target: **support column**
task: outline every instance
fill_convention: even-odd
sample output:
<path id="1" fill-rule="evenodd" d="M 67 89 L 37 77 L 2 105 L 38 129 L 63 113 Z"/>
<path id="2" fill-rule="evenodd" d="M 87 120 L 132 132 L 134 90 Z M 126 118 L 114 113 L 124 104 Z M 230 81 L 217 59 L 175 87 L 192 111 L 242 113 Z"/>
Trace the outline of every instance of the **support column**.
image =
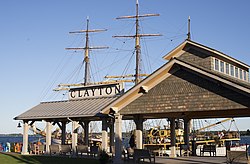
<path id="1" fill-rule="evenodd" d="M 186 118 L 184 118 L 184 140 L 185 146 L 186 144 L 189 149 L 189 140 L 190 126 L 190 119 Z"/>
<path id="2" fill-rule="evenodd" d="M 115 116 L 115 152 L 114 163 L 120 163 L 124 162 L 122 160 L 122 115 L 119 114 L 121 113 L 117 113 L 113 116 Z"/>
<path id="3" fill-rule="evenodd" d="M 107 123 L 107 118 L 103 118 L 102 121 L 102 150 L 103 150 L 107 151 L 108 145 L 108 137 L 107 126 L 108 128 Z"/>
<path id="4" fill-rule="evenodd" d="M 77 121 L 73 121 L 72 124 L 72 148 L 74 156 L 76 153 L 76 149 L 78 136 L 78 130 L 77 130 L 79 126 L 78 122 Z"/>
<path id="5" fill-rule="evenodd" d="M 89 145 L 89 122 L 91 121 L 84 121 L 84 143 L 85 145 Z"/>
<path id="6" fill-rule="evenodd" d="M 175 148 L 176 141 L 175 126 L 175 119 L 174 118 L 170 118 L 170 131 L 171 143 L 170 152 L 171 150 L 170 155 L 170 157 L 176 157 L 176 146 Z"/>
<path id="7" fill-rule="evenodd" d="M 64 120 L 62 123 L 62 128 L 61 129 L 62 133 L 61 136 L 62 134 L 61 143 L 63 145 L 65 145 L 66 137 L 66 123 Z"/>
<path id="8" fill-rule="evenodd" d="M 49 147 L 51 144 L 51 135 L 52 123 L 50 122 L 46 122 L 46 154 L 49 154 L 50 152 Z"/>
<path id="9" fill-rule="evenodd" d="M 143 129 L 143 119 L 141 115 L 137 115 L 136 117 L 135 115 L 134 121 L 136 125 L 135 138 L 135 142 L 137 150 L 138 149 L 142 149 L 143 147 L 143 141 L 142 137 Z"/>
<path id="10" fill-rule="evenodd" d="M 112 152 L 112 147 L 114 147 L 114 141 L 115 137 L 114 128 L 114 122 L 113 117 L 111 122 L 110 123 L 110 127 L 109 125 L 110 129 L 110 153 L 112 153 L 111 150 Z"/>
<path id="11" fill-rule="evenodd" d="M 25 121 L 23 125 L 23 142 L 22 153 L 21 154 L 25 155 L 29 154 L 28 151 L 28 131 L 29 127 L 28 122 Z"/>

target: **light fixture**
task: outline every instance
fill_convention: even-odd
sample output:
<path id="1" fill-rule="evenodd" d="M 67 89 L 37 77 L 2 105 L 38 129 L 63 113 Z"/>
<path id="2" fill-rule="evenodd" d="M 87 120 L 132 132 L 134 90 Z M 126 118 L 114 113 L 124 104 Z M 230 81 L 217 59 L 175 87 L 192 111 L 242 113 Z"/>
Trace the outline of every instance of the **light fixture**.
<path id="1" fill-rule="evenodd" d="M 17 128 L 21 128 L 22 126 L 21 125 L 21 121 L 19 121 L 17 127 Z"/>
<path id="2" fill-rule="evenodd" d="M 149 90 L 150 89 L 146 86 L 141 86 L 139 89 L 138 93 L 147 94 Z"/>

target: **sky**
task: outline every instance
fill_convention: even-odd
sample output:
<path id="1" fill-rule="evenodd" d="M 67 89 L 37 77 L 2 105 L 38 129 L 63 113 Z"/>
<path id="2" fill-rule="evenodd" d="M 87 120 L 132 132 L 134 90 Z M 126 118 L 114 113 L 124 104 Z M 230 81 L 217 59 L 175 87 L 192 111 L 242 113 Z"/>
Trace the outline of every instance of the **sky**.
<path id="1" fill-rule="evenodd" d="M 23 129 L 17 129 L 17 122 L 13 118 L 43 101 L 66 98 L 65 92 L 52 92 L 58 83 L 78 82 L 82 80 L 82 72 L 77 68 L 81 68 L 82 52 L 66 51 L 65 47 L 78 47 L 84 45 L 84 35 L 72 35 L 68 32 L 86 28 L 86 18 L 89 17 L 91 29 L 107 29 L 108 31 L 90 35 L 90 44 L 94 46 L 109 46 L 109 49 L 95 51 L 91 52 L 91 72 L 93 81 L 102 81 L 104 75 L 117 75 L 134 72 L 133 58 L 134 43 L 133 39 L 115 38 L 111 37 L 117 35 L 134 34 L 134 22 L 131 20 L 115 20 L 117 16 L 134 15 L 135 11 L 135 0 L 93 0 L 89 1 L 77 0 L 46 0 L 40 1 L 36 0 L 9 0 L 7 1 L 0 1 L 0 58 L 1 56 L 0 73 L 1 77 L 0 86 L 2 94 L 0 94 L 0 108 L 1 112 L 0 119 L 0 133 L 20 133 Z M 250 0 L 243 0 L 239 1 L 233 0 L 207 1 L 191 0 L 187 1 L 181 0 L 139 0 L 140 14 L 155 13 L 159 13 L 160 17 L 151 17 L 143 19 L 140 23 L 141 33 L 152 33 L 161 34 L 164 36 L 147 38 L 142 40 L 142 57 L 143 63 L 142 70 L 148 73 L 152 72 L 166 62 L 161 58 L 166 54 L 186 39 L 188 15 L 191 17 L 191 38 L 195 41 L 207 46 L 218 50 L 249 65 L 250 65 L 250 51 L 249 47 L 250 43 L 250 12 L 249 8 L 250 4 Z M 240 130 L 245 130 L 250 129 L 250 118 L 237 119 L 237 125 Z"/>

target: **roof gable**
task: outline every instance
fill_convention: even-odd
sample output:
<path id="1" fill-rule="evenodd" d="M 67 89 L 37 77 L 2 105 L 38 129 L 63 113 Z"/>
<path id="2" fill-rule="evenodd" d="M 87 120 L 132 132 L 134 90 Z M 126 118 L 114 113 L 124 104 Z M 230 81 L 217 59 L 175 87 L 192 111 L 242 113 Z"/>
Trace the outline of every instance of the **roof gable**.
<path id="1" fill-rule="evenodd" d="M 196 42 L 189 40 L 185 40 L 185 41 L 181 43 L 181 44 L 164 56 L 163 55 L 163 59 L 168 60 L 170 60 L 172 58 L 177 58 L 181 55 L 187 50 L 184 49 L 188 46 L 192 46 L 203 50 L 215 55 L 220 56 L 220 57 L 233 62 L 246 68 L 247 69 L 249 69 L 250 66 L 240 61 L 225 54 L 219 51 L 206 46 Z"/>
<path id="2" fill-rule="evenodd" d="M 172 75 L 165 79 L 150 90 L 145 94 L 138 98 L 122 109 L 120 111 L 121 114 L 126 116 L 131 115 L 139 114 L 143 113 L 144 118 L 154 118 L 156 114 L 162 114 L 163 118 L 167 116 L 166 112 L 167 113 L 176 113 L 196 111 L 204 112 L 205 111 L 210 111 L 243 109 L 247 109 L 250 105 L 249 98 L 245 95 L 228 88 L 226 86 L 220 85 L 216 82 L 196 72 L 185 67 L 177 65 L 175 65 L 171 68 L 176 70 L 172 74 Z"/>
<path id="3" fill-rule="evenodd" d="M 239 92 L 240 91 L 245 95 L 249 97 L 250 97 L 250 88 L 241 85 L 212 73 L 189 64 L 174 58 L 173 57 L 170 61 L 157 70 L 148 77 L 132 88 L 123 95 L 118 99 L 113 102 L 101 111 L 103 113 L 108 114 L 111 108 L 112 109 L 118 111 L 122 109 L 129 104 L 144 94 L 140 93 L 140 88 L 145 87 L 149 90 L 151 89 L 164 80 L 170 76 L 171 76 L 172 72 L 170 72 L 175 70 L 171 69 L 174 65 L 178 65 L 189 69 L 215 81 L 222 83 L 220 84 L 225 84 L 233 88 Z"/>

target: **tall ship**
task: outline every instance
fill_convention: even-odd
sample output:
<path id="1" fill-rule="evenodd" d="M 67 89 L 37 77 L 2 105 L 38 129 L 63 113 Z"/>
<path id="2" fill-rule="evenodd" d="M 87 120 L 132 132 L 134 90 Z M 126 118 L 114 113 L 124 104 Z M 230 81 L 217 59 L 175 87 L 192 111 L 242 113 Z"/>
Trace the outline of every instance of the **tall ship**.
<path id="1" fill-rule="evenodd" d="M 240 133 L 235 121 L 233 118 L 228 118 L 224 119 L 196 119 L 192 120 L 193 127 L 190 128 L 190 133 L 189 137 L 190 143 L 190 151 L 193 142 L 196 146 L 196 155 L 201 155 L 200 151 L 204 145 L 215 145 L 216 147 L 217 156 L 226 156 L 226 147 L 230 145 L 230 150 L 239 151 L 246 151 L 248 146 L 240 143 Z M 171 140 L 170 137 L 170 128 L 169 124 L 164 124 L 166 125 L 157 126 L 149 128 L 149 130 L 145 130 L 144 133 L 145 139 L 144 137 L 145 144 L 144 142 L 144 147 L 154 149 L 158 149 L 163 150 L 158 152 L 159 154 L 164 155 L 169 155 L 170 153 Z M 180 157 L 181 153 L 181 146 L 185 145 L 184 140 L 184 133 L 183 120 L 176 120 L 176 127 L 175 131 L 176 137 L 176 145 L 178 149 L 177 153 Z M 193 124 L 201 124 L 198 126 Z M 204 155 L 211 155 L 208 153 Z"/>

